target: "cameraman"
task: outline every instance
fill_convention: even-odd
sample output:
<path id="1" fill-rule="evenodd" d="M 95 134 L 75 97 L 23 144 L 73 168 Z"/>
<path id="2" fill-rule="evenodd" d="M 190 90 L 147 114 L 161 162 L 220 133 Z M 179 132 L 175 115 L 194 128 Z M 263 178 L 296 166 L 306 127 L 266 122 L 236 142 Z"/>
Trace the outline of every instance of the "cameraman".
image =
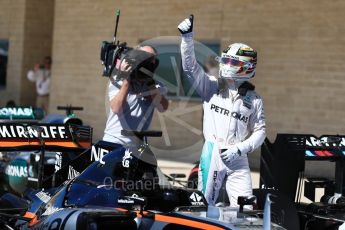
<path id="1" fill-rule="evenodd" d="M 165 96 L 167 92 L 167 88 L 160 83 L 153 80 L 153 74 L 158 65 L 158 59 L 156 59 L 157 52 L 152 46 L 140 46 L 126 54 L 117 67 L 119 70 L 117 75 L 110 79 L 108 96 L 111 109 L 107 121 L 103 139 L 105 141 L 121 144 L 134 143 L 139 143 L 139 139 L 135 137 L 121 136 L 121 130 L 126 129 L 140 131 L 148 130 L 152 120 L 154 109 L 155 107 L 160 112 L 166 111 L 168 107 L 168 101 Z M 114 79 L 122 79 L 116 82 Z"/>

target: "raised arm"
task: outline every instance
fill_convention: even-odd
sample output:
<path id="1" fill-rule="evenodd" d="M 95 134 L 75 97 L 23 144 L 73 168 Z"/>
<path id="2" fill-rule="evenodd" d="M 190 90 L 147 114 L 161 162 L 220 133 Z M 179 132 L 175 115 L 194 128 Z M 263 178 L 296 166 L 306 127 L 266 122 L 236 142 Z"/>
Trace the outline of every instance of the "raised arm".
<path id="1" fill-rule="evenodd" d="M 124 105 L 127 100 L 128 93 L 129 89 L 129 84 L 128 80 L 125 79 L 122 83 L 121 88 L 118 90 L 112 90 L 111 92 L 109 88 L 109 92 L 110 106 L 112 111 L 116 114 L 117 114 L 121 113 Z M 110 88 L 111 88 L 115 87 L 110 82 Z"/>
<path id="2" fill-rule="evenodd" d="M 118 114 L 122 112 L 123 108 L 124 105 L 127 100 L 127 98 L 129 90 L 129 85 L 130 85 L 129 81 L 128 76 L 131 70 L 131 66 L 126 62 L 128 61 L 123 61 L 121 64 L 120 68 L 122 72 L 121 73 L 126 75 L 127 77 L 122 81 L 122 85 L 118 87 L 113 84 L 113 82 L 110 82 L 109 87 L 109 97 L 111 110 L 116 114 Z"/>
<path id="3" fill-rule="evenodd" d="M 188 79 L 192 85 L 192 87 L 196 89 L 197 93 L 201 96 L 203 100 L 206 100 L 213 94 L 217 91 L 217 83 L 215 80 L 211 80 L 210 76 L 206 74 L 202 67 L 197 63 L 195 55 L 193 37 L 193 14 L 182 22 L 181 22 L 178 28 L 182 35 L 181 46 L 182 67 Z"/>

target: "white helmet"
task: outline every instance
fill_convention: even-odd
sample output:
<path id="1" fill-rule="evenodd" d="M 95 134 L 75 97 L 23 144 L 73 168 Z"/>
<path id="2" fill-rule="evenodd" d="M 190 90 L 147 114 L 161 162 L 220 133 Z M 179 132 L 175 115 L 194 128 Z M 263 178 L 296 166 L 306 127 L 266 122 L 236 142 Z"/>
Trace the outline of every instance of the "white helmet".
<path id="1" fill-rule="evenodd" d="M 219 71 L 220 77 L 237 81 L 246 81 L 254 77 L 257 61 L 257 52 L 247 45 L 242 43 L 235 43 L 228 46 L 222 53 L 220 58 L 218 58 L 220 70 Z"/>

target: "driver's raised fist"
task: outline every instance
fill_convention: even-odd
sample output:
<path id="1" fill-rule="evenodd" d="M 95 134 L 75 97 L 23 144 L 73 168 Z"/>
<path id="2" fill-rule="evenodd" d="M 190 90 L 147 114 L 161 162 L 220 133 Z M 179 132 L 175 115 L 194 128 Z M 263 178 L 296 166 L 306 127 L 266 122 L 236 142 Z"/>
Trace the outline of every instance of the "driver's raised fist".
<path id="1" fill-rule="evenodd" d="M 193 22 L 194 16 L 191 14 L 189 17 L 184 20 L 178 25 L 178 29 L 181 33 L 182 34 L 186 34 L 192 32 L 193 28 Z"/>

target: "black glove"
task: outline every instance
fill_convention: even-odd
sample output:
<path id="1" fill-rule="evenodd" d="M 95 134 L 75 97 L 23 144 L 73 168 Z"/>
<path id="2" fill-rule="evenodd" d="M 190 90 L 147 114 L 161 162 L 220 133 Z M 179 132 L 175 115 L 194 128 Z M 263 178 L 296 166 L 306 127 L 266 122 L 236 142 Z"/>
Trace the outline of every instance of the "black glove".
<path id="1" fill-rule="evenodd" d="M 189 17 L 184 20 L 178 25 L 178 29 L 181 33 L 182 34 L 186 34 L 192 32 L 193 28 L 193 22 L 194 16 L 191 14 Z"/>

